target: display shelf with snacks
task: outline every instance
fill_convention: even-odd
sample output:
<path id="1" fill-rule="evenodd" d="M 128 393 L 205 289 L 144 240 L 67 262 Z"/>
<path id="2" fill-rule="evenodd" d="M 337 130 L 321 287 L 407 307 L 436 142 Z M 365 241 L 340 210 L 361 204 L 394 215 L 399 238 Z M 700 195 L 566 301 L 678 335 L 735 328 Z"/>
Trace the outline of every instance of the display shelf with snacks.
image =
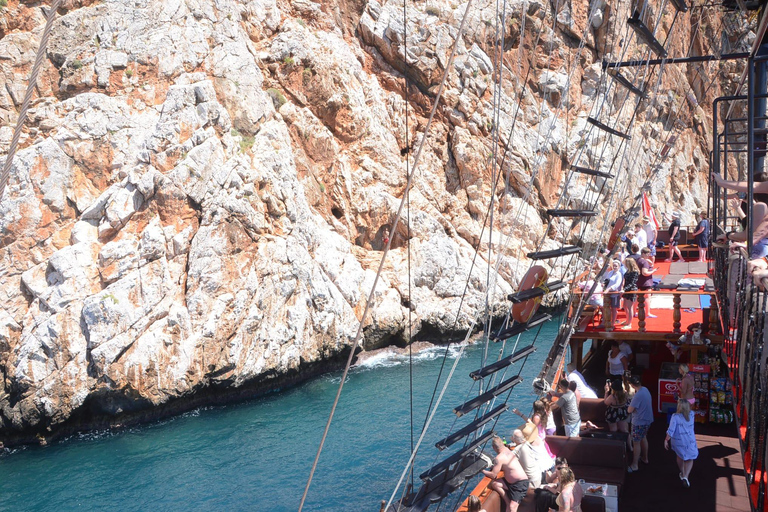
<path id="1" fill-rule="evenodd" d="M 694 393 L 695 403 L 690 407 L 695 416 L 695 421 L 699 423 L 706 423 L 709 419 L 710 397 L 710 365 L 693 364 L 689 366 L 689 371 L 694 378 Z"/>
<path id="2" fill-rule="evenodd" d="M 709 421 L 716 423 L 730 423 L 734 421 L 733 404 L 733 397 L 730 380 L 726 378 L 714 378 L 710 380 L 710 400 Z"/>

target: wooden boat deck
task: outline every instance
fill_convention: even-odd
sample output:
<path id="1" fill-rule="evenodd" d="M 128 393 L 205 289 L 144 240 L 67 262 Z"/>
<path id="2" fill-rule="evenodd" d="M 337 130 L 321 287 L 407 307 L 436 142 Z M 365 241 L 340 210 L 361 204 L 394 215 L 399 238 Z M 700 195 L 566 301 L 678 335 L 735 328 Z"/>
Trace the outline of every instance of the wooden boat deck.
<path id="1" fill-rule="evenodd" d="M 658 417 L 649 431 L 649 465 L 640 464 L 640 472 L 628 474 L 620 500 L 620 512 L 668 512 L 686 510 L 696 510 L 702 512 L 725 512 L 750 510 L 744 469 L 735 425 L 707 424 L 696 424 L 695 428 L 699 451 L 699 456 L 694 463 L 690 478 L 691 488 L 684 488 L 679 478 L 674 452 L 662 449 L 667 425 L 665 419 Z"/>
<path id="2" fill-rule="evenodd" d="M 657 413 L 648 435 L 650 465 L 640 464 L 640 472 L 628 474 L 619 502 L 621 512 L 696 510 L 706 512 L 750 511 L 749 498 L 736 424 L 696 423 L 695 430 L 700 452 L 690 476 L 691 488 L 684 488 L 679 478 L 674 452 L 664 450 L 663 445 L 667 424 L 666 415 Z M 673 332 L 673 308 L 653 308 L 652 313 L 658 317 L 646 319 L 646 333 L 637 332 L 637 317 L 633 322 L 633 330 L 608 332 L 598 325 L 590 325 L 579 337 L 585 338 L 609 339 L 615 336 L 624 339 L 676 339 L 682 334 Z M 648 368 L 642 374 L 643 383 L 651 392 L 655 405 L 659 373 L 662 363 L 674 361 L 672 355 L 663 343 L 653 343 L 650 350 Z M 683 331 L 692 322 L 709 322 L 708 310 L 700 306 L 691 311 L 680 310 L 680 322 Z M 660 270 L 654 276 L 662 278 L 670 273 L 670 262 L 656 262 Z M 699 291 L 683 292 L 693 296 L 705 296 L 704 306 L 709 307 L 709 298 L 714 292 Z M 598 390 L 604 379 L 601 373 L 593 384 Z M 707 276 L 703 274 L 686 274 L 686 277 L 702 278 Z M 715 342 L 722 342 L 722 336 L 708 335 Z M 620 311 L 619 322 L 624 321 L 625 315 Z M 688 360 L 691 354 L 684 354 L 683 360 Z M 674 293 L 673 289 L 659 293 Z"/>
<path id="3" fill-rule="evenodd" d="M 657 414 L 648 434 L 650 465 L 641 464 L 638 472 L 627 475 L 619 500 L 619 511 L 624 512 L 660 512 L 688 510 L 707 512 L 750 511 L 749 491 L 746 482 L 744 466 L 736 424 L 696 423 L 695 430 L 700 454 L 690 475 L 691 488 L 684 488 L 679 478 L 674 451 L 664 451 L 663 444 L 667 426 L 666 414 Z M 585 375 L 593 388 L 601 391 L 604 380 L 602 369 L 605 363 L 601 340 L 615 339 L 651 341 L 648 356 L 648 367 L 641 372 L 643 383 L 649 390 L 656 405 L 657 383 L 662 363 L 674 361 L 663 340 L 678 339 L 689 324 L 699 322 L 706 324 L 711 320 L 715 320 L 707 337 L 714 343 L 723 343 L 723 337 L 713 333 L 719 329 L 719 319 L 709 315 L 710 306 L 716 306 L 713 291 L 700 290 L 686 291 L 666 290 L 655 293 L 670 295 L 689 295 L 689 310 L 685 311 L 685 302 L 678 310 L 680 327 L 674 332 L 675 310 L 666 300 L 666 307 L 652 308 L 652 313 L 658 317 L 646 319 L 645 332 L 638 332 L 638 318 L 633 319 L 633 329 L 608 331 L 599 323 L 590 324 L 584 331 L 575 333 L 571 340 L 574 362 L 581 366 L 583 343 L 589 339 L 598 340 L 586 358 Z M 486 487 L 491 480 L 484 478 L 473 493 L 486 498 L 490 492 Z M 656 263 L 660 270 L 654 276 L 662 278 L 670 273 L 670 263 L 661 261 Z M 701 346 L 686 346 L 681 361 L 688 361 Z M 700 278 L 709 277 L 706 273 L 685 273 L 686 277 Z M 706 298 L 690 310 L 691 304 L 702 297 Z M 626 320 L 624 312 L 620 311 L 618 322 Z"/>
<path id="4" fill-rule="evenodd" d="M 687 326 L 695 322 L 709 323 L 708 312 L 714 300 L 715 291 L 706 291 L 701 289 L 688 291 L 670 290 L 660 290 L 646 292 L 644 299 L 651 300 L 651 312 L 657 318 L 645 318 L 645 324 L 643 334 L 647 334 L 649 338 L 675 338 L 680 336 Z M 573 334 L 576 339 L 596 338 L 601 339 L 636 339 L 640 333 L 639 318 L 632 318 L 632 329 L 624 330 L 617 326 L 613 329 L 607 329 L 604 325 L 601 311 L 601 316 L 590 324 L 583 331 Z M 654 278 L 663 279 L 671 274 L 670 266 L 674 264 L 663 261 L 657 261 L 655 265 L 660 269 L 654 274 Z M 674 332 L 675 312 L 674 299 L 676 294 L 680 297 L 681 303 L 677 311 L 680 316 L 680 331 L 677 336 L 671 336 Z M 673 275 L 678 275 L 693 279 L 704 279 L 712 277 L 706 272 L 679 274 L 675 271 Z M 618 316 L 618 323 L 626 322 L 627 318 L 623 309 L 619 309 Z M 639 296 L 635 303 L 639 303 Z"/>

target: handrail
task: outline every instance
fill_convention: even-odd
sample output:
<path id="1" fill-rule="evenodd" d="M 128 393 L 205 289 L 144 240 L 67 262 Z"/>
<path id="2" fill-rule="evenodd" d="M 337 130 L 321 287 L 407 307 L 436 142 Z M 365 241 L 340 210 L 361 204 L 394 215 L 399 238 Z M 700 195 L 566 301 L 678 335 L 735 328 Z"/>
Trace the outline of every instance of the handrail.
<path id="1" fill-rule="evenodd" d="M 751 503 L 753 510 L 762 510 L 766 497 L 766 486 L 764 478 L 757 481 L 755 477 L 766 470 L 766 431 L 768 424 L 765 413 L 768 409 L 768 378 L 766 374 L 766 352 L 764 340 L 768 327 L 768 275 L 756 275 L 757 263 L 749 261 L 746 251 L 741 248 L 728 254 L 724 249 L 715 249 L 716 285 L 719 300 L 723 306 L 723 325 L 728 341 L 725 345 L 730 377 L 733 383 L 735 416 L 739 427 L 739 438 L 745 461 L 745 470 L 752 497 L 757 499 Z"/>

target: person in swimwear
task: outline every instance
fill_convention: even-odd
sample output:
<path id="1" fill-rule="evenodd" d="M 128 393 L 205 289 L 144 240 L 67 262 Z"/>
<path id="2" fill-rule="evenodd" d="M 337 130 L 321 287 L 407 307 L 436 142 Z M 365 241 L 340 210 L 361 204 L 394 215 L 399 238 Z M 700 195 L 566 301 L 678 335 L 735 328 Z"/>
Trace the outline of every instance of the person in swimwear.
<path id="1" fill-rule="evenodd" d="M 679 398 L 688 401 L 690 405 L 695 404 L 694 391 L 694 378 L 689 372 L 689 368 L 687 364 L 679 364 L 679 372 L 681 376 L 677 381 L 680 388 Z"/>
<path id="2" fill-rule="evenodd" d="M 505 503 L 507 512 L 513 512 L 517 511 L 520 503 L 526 495 L 529 485 L 529 480 L 520 462 L 514 452 L 506 447 L 499 436 L 494 436 L 492 440 L 492 448 L 497 454 L 494 465 L 490 470 L 483 470 L 484 475 L 494 480 L 490 485 L 491 489 L 497 492 Z M 503 471 L 503 477 L 498 479 L 499 471 Z"/>
<path id="3" fill-rule="evenodd" d="M 569 467 L 565 467 L 559 470 L 559 489 L 560 493 L 557 499 L 558 510 L 561 512 L 581 512 L 581 503 L 584 491 L 581 486 L 576 481 L 573 471 Z"/>

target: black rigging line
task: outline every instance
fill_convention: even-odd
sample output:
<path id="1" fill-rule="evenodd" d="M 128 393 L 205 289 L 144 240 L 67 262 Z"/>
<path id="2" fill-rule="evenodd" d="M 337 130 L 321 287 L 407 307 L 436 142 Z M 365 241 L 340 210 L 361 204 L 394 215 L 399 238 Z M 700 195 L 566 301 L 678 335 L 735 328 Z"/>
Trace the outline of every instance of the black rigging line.
<path id="1" fill-rule="evenodd" d="M 410 447 L 412 452 L 414 447 L 414 392 L 413 381 L 412 321 L 411 256 L 410 200 L 410 190 L 406 190 L 406 202 L 407 256 L 408 296 L 408 321 L 409 375 L 409 405 L 410 427 Z M 406 181 L 410 174 L 410 163 L 409 154 L 410 150 L 409 137 L 409 76 L 408 51 L 407 0 L 403 0 L 403 52 L 405 119 L 404 127 L 405 131 L 404 143 L 406 148 L 405 159 Z M 414 487 L 414 474 L 411 472 L 411 487 Z M 397 233 L 390 233 L 390 237 L 394 237 Z"/>

